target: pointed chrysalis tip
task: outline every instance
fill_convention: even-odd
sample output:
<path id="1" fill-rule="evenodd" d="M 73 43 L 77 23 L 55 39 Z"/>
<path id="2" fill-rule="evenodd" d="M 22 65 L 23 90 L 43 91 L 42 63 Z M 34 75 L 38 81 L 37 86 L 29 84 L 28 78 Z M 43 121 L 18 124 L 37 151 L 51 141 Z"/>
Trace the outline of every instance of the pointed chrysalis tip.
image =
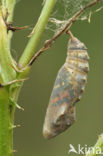
<path id="1" fill-rule="evenodd" d="M 43 131 L 43 135 L 45 139 L 49 140 L 55 137 L 56 135 L 56 134 L 52 132 L 48 129 L 46 127 L 46 130 L 44 126 Z"/>
<path id="2" fill-rule="evenodd" d="M 49 131 L 47 130 L 43 130 L 43 134 L 44 138 L 49 140 L 50 139 L 53 137 Z"/>

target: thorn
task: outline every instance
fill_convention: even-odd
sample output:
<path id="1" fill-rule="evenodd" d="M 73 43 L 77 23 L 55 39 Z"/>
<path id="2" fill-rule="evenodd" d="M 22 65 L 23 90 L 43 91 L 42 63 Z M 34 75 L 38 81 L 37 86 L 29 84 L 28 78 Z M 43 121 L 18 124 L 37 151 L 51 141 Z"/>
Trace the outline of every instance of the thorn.
<path id="1" fill-rule="evenodd" d="M 20 110 L 24 111 L 24 108 L 23 108 L 17 104 L 15 106 Z"/>
<path id="2" fill-rule="evenodd" d="M 9 149 L 9 151 L 10 155 L 11 155 L 16 152 L 18 151 L 16 150 Z"/>
<path id="3" fill-rule="evenodd" d="M 15 128 L 19 128 L 21 126 L 19 125 L 12 125 L 10 122 L 10 129 L 9 127 L 10 130 Z"/>
<path id="4" fill-rule="evenodd" d="M 23 108 L 16 103 L 13 98 L 9 97 L 11 98 L 9 98 L 11 105 L 13 105 L 19 109 L 23 111 L 24 111 L 24 108 Z"/>
<path id="5" fill-rule="evenodd" d="M 16 150 L 12 150 L 13 153 L 16 153 L 18 151 Z"/>
<path id="6" fill-rule="evenodd" d="M 13 130 L 15 128 L 19 128 L 21 126 L 19 125 L 12 125 Z"/>

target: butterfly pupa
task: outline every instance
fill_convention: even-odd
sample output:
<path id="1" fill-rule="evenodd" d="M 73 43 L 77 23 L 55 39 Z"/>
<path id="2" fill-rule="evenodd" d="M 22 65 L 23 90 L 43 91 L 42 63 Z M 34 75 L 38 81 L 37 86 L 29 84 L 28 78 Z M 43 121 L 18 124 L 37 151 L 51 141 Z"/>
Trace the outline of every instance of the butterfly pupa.
<path id="1" fill-rule="evenodd" d="M 44 123 L 43 128 L 43 133 L 44 137 L 48 139 L 52 138 L 56 136 L 60 133 L 64 131 L 68 128 L 74 123 L 75 119 L 75 105 L 81 98 L 84 91 L 87 80 L 87 74 L 89 70 L 89 65 L 88 63 L 89 57 L 88 55 L 86 46 L 80 41 L 76 38 L 70 33 L 70 39 L 68 44 L 67 55 L 66 61 L 59 71 L 57 75 L 56 82 L 55 80 L 54 86 L 50 99 L 46 114 Z"/>

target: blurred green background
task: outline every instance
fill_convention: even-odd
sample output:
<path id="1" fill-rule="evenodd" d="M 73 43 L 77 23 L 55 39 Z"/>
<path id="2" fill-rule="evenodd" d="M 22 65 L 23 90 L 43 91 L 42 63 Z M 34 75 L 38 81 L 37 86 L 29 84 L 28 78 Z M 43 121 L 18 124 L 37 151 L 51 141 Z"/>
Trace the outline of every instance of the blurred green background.
<path id="1" fill-rule="evenodd" d="M 57 73 L 59 69 L 65 61 L 67 48 L 67 44 L 69 37 L 64 35 L 58 39 L 51 49 L 43 54 L 33 65 L 29 80 L 25 82 L 19 98 L 19 104 L 25 108 L 24 112 L 17 110 L 16 113 L 15 124 L 19 124 L 22 126 L 14 130 L 14 147 L 18 152 L 14 154 L 17 156 L 68 156 L 69 144 L 75 145 L 76 150 L 78 144 L 91 146 L 94 145 L 97 139 L 98 135 L 103 132 L 103 9 L 102 11 L 93 15 L 92 20 L 90 24 L 87 23 L 87 21 L 81 22 L 79 21 L 72 25 L 72 30 L 73 34 L 83 42 L 85 43 L 88 48 L 88 52 L 90 57 L 90 70 L 88 78 L 88 81 L 85 92 L 82 99 L 76 106 L 76 116 L 77 120 L 75 124 L 62 134 L 51 140 L 45 140 L 42 135 L 42 129 L 46 110 L 49 100 L 50 95 L 52 90 L 54 81 Z M 41 9 L 41 0 L 21 0 L 16 6 L 15 10 L 14 23 L 15 25 L 20 26 L 28 25 L 31 27 L 27 30 L 19 31 L 14 34 L 12 41 L 12 53 L 18 60 L 27 42 L 30 31 L 39 16 Z M 38 48 L 41 46 L 44 41 L 50 37 L 51 32 L 44 33 L 41 41 Z M 71 153 L 70 156 L 75 155 Z"/>

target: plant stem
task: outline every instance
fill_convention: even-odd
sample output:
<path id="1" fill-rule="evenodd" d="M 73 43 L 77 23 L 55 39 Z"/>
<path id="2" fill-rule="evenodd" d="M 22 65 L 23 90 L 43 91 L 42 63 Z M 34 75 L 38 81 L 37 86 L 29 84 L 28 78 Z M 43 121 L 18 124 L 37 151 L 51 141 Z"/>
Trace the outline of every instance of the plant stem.
<path id="1" fill-rule="evenodd" d="M 16 0 L 6 0 L 6 7 L 8 10 L 9 16 L 8 14 L 7 22 L 12 22 L 14 10 L 16 2 Z M 8 38 L 9 48 L 11 45 L 11 39 L 13 35 L 13 33 L 14 32 L 10 31 L 8 33 Z"/>
<path id="2" fill-rule="evenodd" d="M 8 94 L 5 88 L 0 88 L 0 156 L 11 156 L 11 142 L 10 144 L 11 140 L 9 139 L 12 139 L 10 132 L 10 120 L 9 105 L 9 101 Z"/>
<path id="3" fill-rule="evenodd" d="M 18 95 L 20 90 L 20 86 L 15 88 L 13 86 L 12 89 L 11 89 L 7 87 L 1 87 L 0 90 L 0 156 L 12 156 L 13 154 L 13 131 L 14 119 L 15 107 L 16 109 L 15 105 L 11 104 L 9 98 L 12 97 L 14 101 L 17 101 Z M 10 90 L 14 89 L 13 90 L 13 91 Z"/>
<path id="4" fill-rule="evenodd" d="M 21 68 L 27 65 L 30 60 L 32 57 L 35 51 L 41 36 L 43 32 L 48 21 L 48 19 L 53 8 L 55 4 L 56 0 L 46 0 L 45 4 L 42 11 L 37 23 L 33 30 L 32 35 L 31 33 L 31 38 L 28 43 L 19 61 L 19 64 Z"/>
<path id="5" fill-rule="evenodd" d="M 98 156 L 102 155 L 103 151 L 103 134 L 101 134 L 98 139 L 97 142 L 94 147 L 93 150 L 91 150 L 88 154 L 87 152 L 86 156 Z"/>
<path id="6" fill-rule="evenodd" d="M 16 0 L 6 0 L 6 6 L 8 10 L 9 16 L 8 17 L 8 21 L 12 21 L 13 17 L 14 8 L 16 3 Z"/>
<path id="7" fill-rule="evenodd" d="M 8 83 L 8 82 L 13 80 L 16 76 L 16 72 L 15 71 L 11 66 L 11 65 L 15 66 L 15 65 L 11 56 L 8 43 L 7 29 L 3 19 L 3 17 L 2 12 L 0 7 L 0 75 L 2 82 L 0 82 L 1 83 Z"/>
<path id="8" fill-rule="evenodd" d="M 11 116 L 11 111 L 14 110 L 15 106 L 12 106 L 11 108 L 9 98 L 10 98 L 10 94 L 9 87 L 11 86 L 2 87 L 2 84 L 6 84 L 10 81 L 14 80 L 16 77 L 16 73 L 12 66 L 16 66 L 15 65 L 11 55 L 10 50 L 8 38 L 7 29 L 4 19 L 4 10 L 6 7 L 6 3 L 2 3 L 3 6 L 0 5 L 0 156 L 12 156 L 13 149 L 12 151 L 13 143 L 13 131 L 12 127 L 14 120 L 14 116 Z M 2 0 L 2 2 L 6 2 L 8 1 L 4 1 Z M 2 6 L 2 10 L 1 8 Z"/>

